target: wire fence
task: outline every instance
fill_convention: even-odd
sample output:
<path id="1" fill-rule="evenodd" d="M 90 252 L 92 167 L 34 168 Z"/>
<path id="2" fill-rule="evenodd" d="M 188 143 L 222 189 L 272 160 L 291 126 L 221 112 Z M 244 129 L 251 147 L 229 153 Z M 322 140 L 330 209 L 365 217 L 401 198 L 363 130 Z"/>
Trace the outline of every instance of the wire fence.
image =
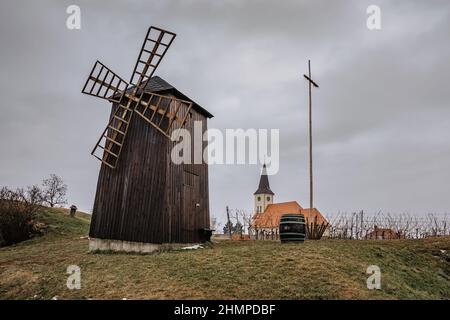
<path id="1" fill-rule="evenodd" d="M 349 213 L 343 212 L 325 215 L 325 217 L 330 224 L 323 237 L 334 239 L 362 240 L 375 239 L 418 239 L 432 237 L 450 236 L 450 214 L 437 214 L 431 213 L 424 215 L 414 215 L 406 213 L 399 214 L 378 212 L 376 213 L 367 213 L 363 211 Z M 244 234 L 251 234 L 254 221 L 254 216 L 250 210 L 240 209 L 230 209 L 231 224 L 242 224 L 242 230 Z M 222 229 L 219 220 L 214 218 L 215 224 L 213 229 L 218 231 Z"/>
<path id="2" fill-rule="evenodd" d="M 334 239 L 354 239 L 358 240 L 365 239 L 417 239 L 431 237 L 450 236 L 450 215 L 446 214 L 430 214 L 419 216 L 408 214 L 395 214 L 378 212 L 374 214 L 367 214 L 363 211 L 350 213 L 340 213 L 326 217 L 330 224 L 327 236 Z"/>

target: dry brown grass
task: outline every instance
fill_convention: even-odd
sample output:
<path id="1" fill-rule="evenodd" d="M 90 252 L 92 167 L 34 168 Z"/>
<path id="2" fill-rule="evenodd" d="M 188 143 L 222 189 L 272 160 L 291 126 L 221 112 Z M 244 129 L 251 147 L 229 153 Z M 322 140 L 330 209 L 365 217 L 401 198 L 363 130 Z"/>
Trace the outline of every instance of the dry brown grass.
<path id="1" fill-rule="evenodd" d="M 46 236 L 21 243 L 15 246 L 0 249 L 0 299 L 49 299 L 56 296 L 62 299 L 234 299 L 450 299 L 450 264 L 446 260 L 450 251 L 450 238 L 415 240 L 369 241 L 347 241 L 343 240 L 309 241 L 302 244 L 281 244 L 277 242 L 233 241 L 220 241 L 202 250 L 165 252 L 151 255 L 127 254 L 93 254 L 88 252 L 88 241 L 79 237 L 88 234 L 88 217 L 81 215 L 74 219 L 67 216 L 65 212 L 48 210 L 41 214 L 51 226 L 50 231 Z M 372 264 L 380 266 L 382 273 L 382 289 L 374 291 L 366 289 L 366 267 Z M 81 267 L 81 290 L 69 290 L 66 286 L 66 267 L 72 263 Z"/>

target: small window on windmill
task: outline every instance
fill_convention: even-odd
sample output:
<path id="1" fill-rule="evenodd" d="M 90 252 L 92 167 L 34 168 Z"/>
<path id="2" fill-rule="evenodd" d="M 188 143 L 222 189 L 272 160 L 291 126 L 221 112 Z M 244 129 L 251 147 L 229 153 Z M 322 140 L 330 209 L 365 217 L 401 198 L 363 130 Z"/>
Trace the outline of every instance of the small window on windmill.
<path id="1" fill-rule="evenodd" d="M 267 197 L 267 201 L 270 201 L 270 197 Z"/>
<path id="2" fill-rule="evenodd" d="M 257 198 L 258 201 L 261 201 L 261 197 L 259 195 Z"/>
<path id="3" fill-rule="evenodd" d="M 198 178 L 198 175 L 188 171 L 184 171 L 183 176 L 183 185 L 185 186 L 194 187 L 195 183 L 195 182 Z"/>

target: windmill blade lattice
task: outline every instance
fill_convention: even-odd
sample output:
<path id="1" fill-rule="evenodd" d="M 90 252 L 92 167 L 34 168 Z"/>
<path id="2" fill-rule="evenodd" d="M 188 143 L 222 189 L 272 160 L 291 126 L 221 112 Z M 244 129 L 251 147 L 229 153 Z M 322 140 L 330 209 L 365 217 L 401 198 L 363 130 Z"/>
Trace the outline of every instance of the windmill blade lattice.
<path id="1" fill-rule="evenodd" d="M 141 90 L 152 76 L 177 34 L 155 27 L 151 26 L 148 30 L 130 80 L 130 84 L 136 86 L 137 90 Z"/>
<path id="2" fill-rule="evenodd" d="M 121 99 L 128 86 L 128 83 L 100 62 L 97 60 L 82 90 L 82 94 L 83 93 L 94 96 L 114 102 L 120 102 Z"/>
<path id="3" fill-rule="evenodd" d="M 112 169 L 116 168 L 119 157 L 125 141 L 131 119 L 133 115 L 133 110 L 122 104 L 118 104 L 116 109 L 109 122 L 91 153 L 95 157 Z"/>
<path id="4" fill-rule="evenodd" d="M 138 99 L 139 103 L 134 110 L 140 116 L 168 138 L 170 138 L 171 130 L 175 122 L 180 128 L 184 125 L 192 107 L 192 102 L 153 93 L 141 93 Z M 183 115 L 181 115 L 181 106 L 183 105 L 188 106 L 186 107 Z"/>
<path id="5" fill-rule="evenodd" d="M 145 120 L 168 138 L 170 138 L 170 131 L 175 122 L 180 128 L 184 125 L 192 107 L 192 102 L 152 93 L 145 92 L 145 86 L 152 76 L 176 36 L 175 33 L 151 26 L 148 30 L 141 49 L 129 83 L 124 80 L 99 61 L 96 62 L 82 90 L 83 93 L 101 98 L 114 103 L 116 108 L 103 132 L 91 153 L 104 164 L 111 168 L 116 168 L 126 137 L 132 117 L 135 111 Z M 181 104 L 187 106 L 183 114 L 181 116 L 180 108 Z"/>

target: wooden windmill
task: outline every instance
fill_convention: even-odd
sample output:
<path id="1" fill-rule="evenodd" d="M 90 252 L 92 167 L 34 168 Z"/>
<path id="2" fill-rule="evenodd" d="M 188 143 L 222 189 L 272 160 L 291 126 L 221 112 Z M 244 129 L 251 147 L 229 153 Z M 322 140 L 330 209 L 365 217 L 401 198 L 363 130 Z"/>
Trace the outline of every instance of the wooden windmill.
<path id="1" fill-rule="evenodd" d="M 133 114 L 136 113 L 167 137 L 172 125 L 176 120 L 182 127 L 192 106 L 191 102 L 181 100 L 156 94 L 147 94 L 142 90 L 155 71 L 177 34 L 154 27 L 150 27 L 147 33 L 129 83 L 125 81 L 100 62 L 96 62 L 81 92 L 117 103 L 117 108 L 93 150 L 92 154 L 106 165 L 114 169 L 117 164 Z M 182 119 L 177 115 L 183 102 L 188 106 L 185 115 Z M 178 104 L 174 113 L 170 111 L 170 104 Z M 103 156 L 99 157 L 96 152 L 103 150 Z M 132 84 L 131 92 L 126 91 Z"/>
<path id="2" fill-rule="evenodd" d="M 183 128 L 193 132 L 193 121 L 201 121 L 203 133 L 207 128 L 206 122 L 212 115 L 177 89 L 159 77 L 153 75 L 174 39 L 175 33 L 151 26 L 148 30 L 129 82 L 125 81 L 99 61 L 96 62 L 82 90 L 83 93 L 101 98 L 113 103 L 110 119 L 106 127 L 92 151 L 93 155 L 102 162 L 97 188 L 90 231 L 90 249 L 112 249 L 132 251 L 153 251 L 160 243 L 190 243 L 199 242 L 209 225 L 208 176 L 207 164 L 173 164 L 170 158 L 170 152 L 174 143 L 170 138 L 174 129 Z"/>

